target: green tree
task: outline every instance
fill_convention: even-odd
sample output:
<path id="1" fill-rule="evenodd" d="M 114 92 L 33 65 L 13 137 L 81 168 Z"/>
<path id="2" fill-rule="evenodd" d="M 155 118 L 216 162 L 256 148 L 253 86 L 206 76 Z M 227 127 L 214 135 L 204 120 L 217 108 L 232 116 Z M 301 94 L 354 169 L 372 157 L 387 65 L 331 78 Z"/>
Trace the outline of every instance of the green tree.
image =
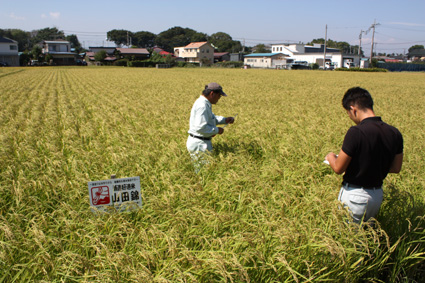
<path id="1" fill-rule="evenodd" d="M 133 44 L 139 47 L 148 48 L 153 47 L 155 44 L 155 40 L 157 36 L 153 33 L 146 31 L 140 31 L 135 33 L 134 32 L 133 41 L 132 39 Z"/>
<path id="2" fill-rule="evenodd" d="M 6 37 L 10 39 L 14 40 L 18 42 L 18 50 L 20 51 L 31 50 L 32 47 L 31 42 L 31 37 L 30 33 L 19 29 L 8 29 L 4 30 L 0 29 L 0 36 Z"/>
<path id="3" fill-rule="evenodd" d="M 414 50 L 421 49 L 425 49 L 424 46 L 425 45 L 413 45 L 415 46 L 411 46 L 408 50 L 409 53 Z"/>
<path id="4" fill-rule="evenodd" d="M 217 32 L 208 37 L 208 41 L 213 45 L 216 47 L 218 52 L 238 52 L 242 50 L 242 46 L 240 42 L 241 41 L 234 41 L 230 35 L 226 33 L 222 32 Z"/>
<path id="5" fill-rule="evenodd" d="M 39 60 L 41 56 L 42 52 L 42 48 L 38 45 L 35 45 L 32 49 L 31 54 L 33 59 L 35 60 Z"/>
<path id="6" fill-rule="evenodd" d="M 164 62 L 167 64 L 174 65 L 176 60 L 169 54 L 164 58 Z"/>
<path id="7" fill-rule="evenodd" d="M 348 43 L 343 41 L 340 42 L 332 40 L 333 39 L 329 39 L 326 41 L 326 47 L 329 48 L 334 48 L 338 49 L 342 52 L 348 54 L 358 54 L 358 46 L 352 46 Z M 314 39 L 310 42 L 306 44 L 308 45 L 321 44 L 325 44 L 325 39 L 323 38 L 319 38 L 318 39 Z M 363 50 L 361 53 L 363 54 Z"/>
<path id="8" fill-rule="evenodd" d="M 104 62 L 104 61 L 107 56 L 107 52 L 104 50 L 100 50 L 100 51 L 96 53 L 94 57 L 95 59 L 95 61 Z"/>
<path id="9" fill-rule="evenodd" d="M 19 56 L 19 60 L 20 66 L 27 66 L 29 63 L 31 59 L 31 55 L 29 51 L 25 51 Z"/>
<path id="10" fill-rule="evenodd" d="M 64 39 L 65 37 L 64 32 L 59 30 L 55 27 L 53 28 L 46 28 L 32 31 L 31 34 L 32 36 L 31 41 L 33 45 L 38 44 L 43 41 L 46 40 L 55 40 Z"/>
<path id="11" fill-rule="evenodd" d="M 162 57 L 159 53 L 154 52 L 151 56 L 147 61 L 159 63 L 164 63 L 165 61 L 164 57 Z"/>
<path id="12" fill-rule="evenodd" d="M 67 36 L 66 35 L 65 39 L 70 42 L 71 46 L 71 48 L 75 48 L 78 54 L 79 53 L 83 50 L 81 49 L 83 49 L 79 41 L 77 36 L 74 34 L 72 34 Z"/>
<path id="13" fill-rule="evenodd" d="M 343 53 L 348 54 L 352 53 L 351 45 L 349 43 L 345 42 L 336 42 L 336 48 L 342 51 Z"/>
<path id="14" fill-rule="evenodd" d="M 107 32 L 107 37 L 108 41 L 112 41 L 118 46 L 122 45 L 126 45 L 130 44 L 130 38 L 133 38 L 134 34 L 131 32 L 127 30 L 117 30 L 115 29 Z"/>
<path id="15" fill-rule="evenodd" d="M 258 44 L 252 49 L 256 50 L 252 53 L 269 53 L 272 51 L 263 44 Z"/>
<path id="16" fill-rule="evenodd" d="M 155 43 L 164 50 L 169 52 L 173 52 L 174 47 L 178 47 L 185 46 L 192 42 L 198 42 L 207 41 L 207 35 L 203 33 L 198 32 L 189 28 L 174 27 L 160 33 L 156 38 Z"/>

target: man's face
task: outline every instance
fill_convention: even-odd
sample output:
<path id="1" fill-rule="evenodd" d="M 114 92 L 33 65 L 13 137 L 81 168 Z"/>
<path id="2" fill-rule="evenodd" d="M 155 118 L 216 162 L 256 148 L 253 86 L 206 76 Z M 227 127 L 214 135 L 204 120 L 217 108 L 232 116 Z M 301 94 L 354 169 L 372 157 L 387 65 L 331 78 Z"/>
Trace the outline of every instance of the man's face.
<path id="1" fill-rule="evenodd" d="M 221 94 L 220 93 L 216 93 L 214 92 L 212 90 L 207 98 L 210 102 L 212 104 L 216 104 L 219 100 L 221 98 Z"/>

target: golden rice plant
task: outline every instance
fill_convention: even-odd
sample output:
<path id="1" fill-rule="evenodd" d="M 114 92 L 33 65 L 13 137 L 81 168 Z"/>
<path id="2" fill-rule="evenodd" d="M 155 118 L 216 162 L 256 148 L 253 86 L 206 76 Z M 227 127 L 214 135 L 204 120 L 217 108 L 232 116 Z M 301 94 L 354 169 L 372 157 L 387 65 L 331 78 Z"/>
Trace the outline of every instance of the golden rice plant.
<path id="1" fill-rule="evenodd" d="M 331 281 L 348 282 L 367 281 L 378 282 L 420 280 L 424 274 L 424 138 L 424 103 L 425 75 L 421 73 L 365 73 L 236 69 L 165 69 L 98 67 L 35 67 L 31 68 L 3 68 L 0 76 L 0 282 L 284 282 Z M 341 105 L 342 94 L 351 86 L 360 86 L 369 90 L 374 98 L 376 113 L 403 133 L 405 142 L 405 159 L 401 174 L 388 176 L 385 182 L 385 200 L 378 217 L 379 225 L 374 229 L 360 228 L 346 223 L 346 212 L 340 209 L 337 199 L 341 179 L 322 163 L 325 154 L 340 149 L 346 129 L 352 125 Z M 226 127 L 223 135 L 213 138 L 215 151 L 208 166 L 196 175 L 185 147 L 190 109 L 206 83 L 214 81 L 220 83 L 228 95 L 212 108 L 216 114 L 227 116 L 238 114 L 235 124 Z M 87 185 L 89 181 L 108 179 L 112 173 L 120 177 L 140 176 L 144 207 L 135 212 L 96 214 L 90 211 Z"/>

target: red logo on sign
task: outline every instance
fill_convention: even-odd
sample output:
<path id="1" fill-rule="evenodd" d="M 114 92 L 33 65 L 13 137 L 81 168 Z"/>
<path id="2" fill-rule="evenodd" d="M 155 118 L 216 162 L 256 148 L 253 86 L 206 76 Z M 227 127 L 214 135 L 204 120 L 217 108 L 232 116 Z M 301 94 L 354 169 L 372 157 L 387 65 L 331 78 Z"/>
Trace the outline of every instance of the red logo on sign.
<path id="1" fill-rule="evenodd" d="M 91 193 L 92 201 L 93 205 L 100 205 L 109 204 L 110 202 L 110 197 L 109 190 L 108 186 L 100 186 L 98 187 L 94 187 L 91 189 L 92 195 Z"/>

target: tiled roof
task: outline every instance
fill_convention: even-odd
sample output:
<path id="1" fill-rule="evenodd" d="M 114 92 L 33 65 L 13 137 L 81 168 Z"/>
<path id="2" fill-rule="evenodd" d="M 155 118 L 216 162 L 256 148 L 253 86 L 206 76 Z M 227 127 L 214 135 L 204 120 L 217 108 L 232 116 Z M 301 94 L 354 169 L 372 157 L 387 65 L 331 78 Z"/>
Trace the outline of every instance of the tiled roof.
<path id="1" fill-rule="evenodd" d="M 245 57 L 271 57 L 276 55 L 280 55 L 289 56 L 282 53 L 253 53 L 251 54 L 245 55 Z"/>
<path id="2" fill-rule="evenodd" d="M 149 51 L 145 48 L 117 48 L 121 53 L 122 54 L 136 54 L 145 55 L 149 55 Z"/>
<path id="3" fill-rule="evenodd" d="M 51 44 L 68 44 L 71 42 L 64 40 L 56 40 L 54 41 L 43 41 L 44 43 Z"/>
<path id="4" fill-rule="evenodd" d="M 324 51 L 324 47 L 323 45 L 320 47 L 305 46 L 305 53 L 323 53 Z M 326 51 L 327 52 L 332 53 L 336 53 L 341 52 L 341 50 L 334 48 L 328 48 L 327 46 Z"/>
<path id="5" fill-rule="evenodd" d="M 214 52 L 214 56 L 219 56 L 219 57 L 229 54 L 228 52 Z"/>
<path id="6" fill-rule="evenodd" d="M 206 42 L 193 42 L 184 47 L 187 48 L 198 48 L 208 43 Z"/>
<path id="7" fill-rule="evenodd" d="M 8 38 L 2 37 L 0 35 L 0 42 L 3 43 L 17 43 L 17 42 Z"/>
<path id="8" fill-rule="evenodd" d="M 160 51 L 159 54 L 165 56 L 169 55 L 174 56 L 174 54 L 166 51 Z"/>

